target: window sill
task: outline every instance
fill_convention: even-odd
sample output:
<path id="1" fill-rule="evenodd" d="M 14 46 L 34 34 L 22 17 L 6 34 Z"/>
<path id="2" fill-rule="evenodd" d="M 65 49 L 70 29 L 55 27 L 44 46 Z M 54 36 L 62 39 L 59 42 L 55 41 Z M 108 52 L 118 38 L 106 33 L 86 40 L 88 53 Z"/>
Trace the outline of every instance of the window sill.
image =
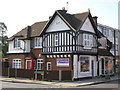
<path id="1" fill-rule="evenodd" d="M 92 49 L 92 47 L 83 46 L 85 47 L 82 48 L 87 49 Z"/>
<path id="2" fill-rule="evenodd" d="M 42 46 L 38 47 L 33 47 L 36 48 L 42 48 Z"/>

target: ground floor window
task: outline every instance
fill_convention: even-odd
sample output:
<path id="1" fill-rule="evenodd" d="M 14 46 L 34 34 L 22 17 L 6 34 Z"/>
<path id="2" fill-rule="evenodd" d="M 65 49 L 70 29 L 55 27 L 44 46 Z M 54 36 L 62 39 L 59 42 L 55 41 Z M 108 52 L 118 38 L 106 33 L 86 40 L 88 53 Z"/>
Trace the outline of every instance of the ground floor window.
<path id="1" fill-rule="evenodd" d="M 21 59 L 13 59 L 13 62 L 12 67 L 15 68 L 20 69 L 21 67 Z"/>
<path id="2" fill-rule="evenodd" d="M 51 66 L 51 62 L 47 62 L 47 70 L 51 70 L 52 64 Z"/>
<path id="3" fill-rule="evenodd" d="M 81 72 L 89 72 L 90 70 L 90 69 L 89 66 L 90 68 L 89 57 L 80 57 L 80 62 Z"/>
<path id="4" fill-rule="evenodd" d="M 113 60 L 112 60 L 109 58 L 105 58 L 105 74 L 111 74 L 113 71 Z"/>
<path id="5" fill-rule="evenodd" d="M 38 70 L 42 70 L 43 68 L 43 59 L 38 59 L 37 62 L 37 68 Z"/>

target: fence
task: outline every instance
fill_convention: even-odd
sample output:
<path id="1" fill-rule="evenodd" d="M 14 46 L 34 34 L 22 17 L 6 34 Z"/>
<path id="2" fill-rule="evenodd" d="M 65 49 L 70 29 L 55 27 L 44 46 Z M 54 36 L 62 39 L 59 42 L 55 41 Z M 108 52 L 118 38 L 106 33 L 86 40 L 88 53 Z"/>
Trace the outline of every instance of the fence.
<path id="1" fill-rule="evenodd" d="M 72 80 L 72 71 L 60 71 L 62 70 L 57 71 L 53 70 L 55 71 L 42 71 L 38 70 L 36 71 L 28 69 L 18 69 L 6 68 L 2 68 L 2 76 L 14 77 L 17 78 L 17 77 L 24 78 L 37 79 L 42 80 L 40 79 L 54 80 L 61 80 L 59 81 L 64 80 Z"/>

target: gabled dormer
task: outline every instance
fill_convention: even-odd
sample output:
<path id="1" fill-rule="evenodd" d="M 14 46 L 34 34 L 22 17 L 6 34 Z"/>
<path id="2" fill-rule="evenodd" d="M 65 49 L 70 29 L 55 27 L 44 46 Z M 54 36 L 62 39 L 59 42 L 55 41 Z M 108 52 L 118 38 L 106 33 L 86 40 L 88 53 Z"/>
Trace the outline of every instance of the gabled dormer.
<path id="1" fill-rule="evenodd" d="M 53 15 L 44 28 L 42 34 L 41 34 L 43 37 L 43 53 L 45 53 L 50 54 L 58 52 L 63 53 L 87 53 L 95 54 L 97 51 L 97 36 L 96 31 L 97 29 L 95 25 L 92 17 L 90 13 L 91 12 L 87 12 L 76 14 L 70 14 L 66 12 L 63 10 L 57 10 Z"/>

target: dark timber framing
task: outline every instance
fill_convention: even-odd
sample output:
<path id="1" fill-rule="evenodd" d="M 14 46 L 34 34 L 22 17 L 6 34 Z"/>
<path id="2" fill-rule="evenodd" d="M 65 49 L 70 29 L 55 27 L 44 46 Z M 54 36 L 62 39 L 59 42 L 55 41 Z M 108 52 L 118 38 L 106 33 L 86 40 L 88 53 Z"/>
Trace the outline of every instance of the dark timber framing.
<path id="1" fill-rule="evenodd" d="M 79 30 L 76 32 L 75 32 L 71 30 L 67 30 L 63 31 L 53 32 L 45 33 L 44 37 L 45 37 L 43 40 L 44 45 L 43 48 L 43 54 L 51 54 L 49 53 L 53 54 L 53 53 L 55 54 L 57 52 L 61 53 L 70 52 L 77 53 L 75 52 L 79 53 L 84 54 L 89 54 L 87 55 L 91 54 L 92 55 L 97 53 L 97 47 L 96 43 L 97 45 L 97 41 L 96 37 L 98 37 L 93 33 L 81 30 Z M 88 34 L 93 35 L 94 41 L 93 39 L 93 44 L 94 46 L 90 49 L 84 49 L 83 42 L 83 34 Z M 58 35 L 58 46 L 55 46 L 55 37 L 53 36 Z"/>

